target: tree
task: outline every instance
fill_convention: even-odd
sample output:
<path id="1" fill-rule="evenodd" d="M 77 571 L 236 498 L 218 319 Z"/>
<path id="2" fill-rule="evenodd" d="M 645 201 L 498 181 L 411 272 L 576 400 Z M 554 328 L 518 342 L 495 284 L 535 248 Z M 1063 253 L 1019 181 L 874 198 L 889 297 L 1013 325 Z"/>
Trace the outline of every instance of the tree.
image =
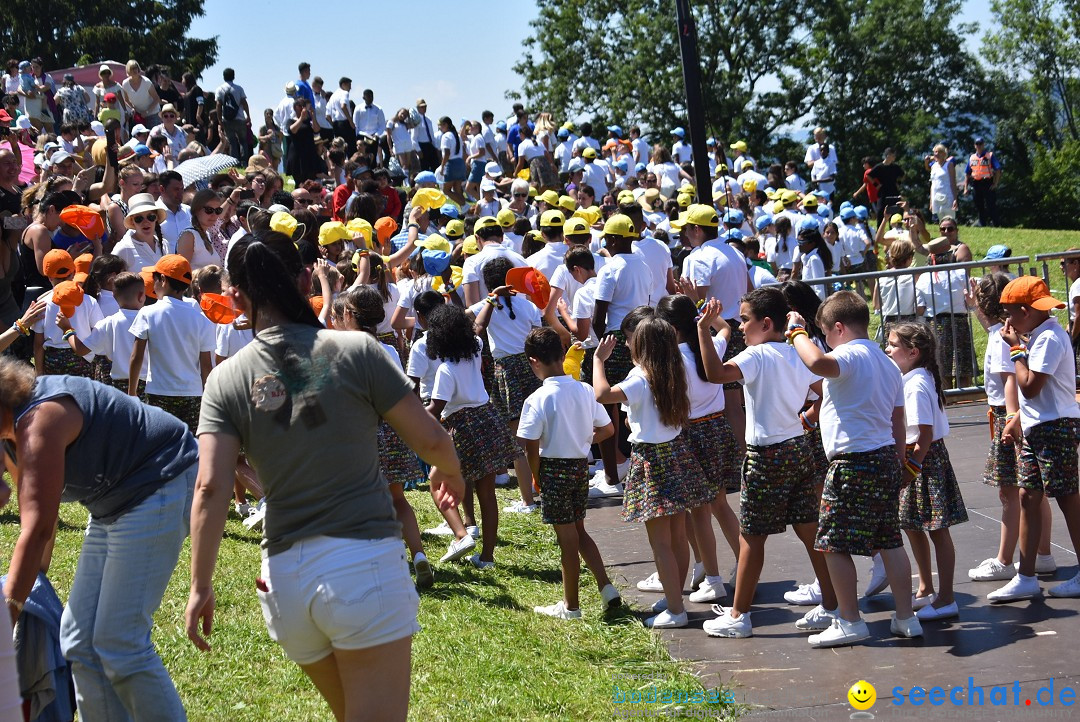
<path id="1" fill-rule="evenodd" d="M 509 93 L 510 98 L 524 96 L 531 106 L 553 112 L 557 117 L 611 119 L 623 124 L 644 123 L 665 141 L 667 128 L 685 124 L 685 96 L 676 29 L 676 15 L 673 0 L 539 0 L 539 15 L 531 24 L 535 33 L 524 41 L 525 55 L 513 68 L 524 80 L 522 93 Z M 796 31 L 801 5 L 797 0 L 704 0 L 693 3 L 702 65 L 702 85 L 707 131 L 723 140 L 745 139 L 754 148 L 763 148 L 774 131 L 807 113 L 808 82 L 786 70 L 785 59 L 806 50 Z M 760 92 L 770 82 L 774 91 Z"/>
<path id="2" fill-rule="evenodd" d="M 10 0 L 0 6 L 0 45 L 11 58 L 24 59 L 41 56 L 47 67 L 65 67 L 110 59 L 125 62 L 130 58 L 137 59 L 144 68 L 154 63 L 171 67 L 176 77 L 184 70 L 190 70 L 197 76 L 216 61 L 218 49 L 217 38 L 204 39 L 188 38 L 186 34 L 193 19 L 203 14 L 203 0 L 128 0 L 122 3 L 86 3 L 75 0 L 50 0 L 46 2 L 31 2 L 27 0 Z"/>

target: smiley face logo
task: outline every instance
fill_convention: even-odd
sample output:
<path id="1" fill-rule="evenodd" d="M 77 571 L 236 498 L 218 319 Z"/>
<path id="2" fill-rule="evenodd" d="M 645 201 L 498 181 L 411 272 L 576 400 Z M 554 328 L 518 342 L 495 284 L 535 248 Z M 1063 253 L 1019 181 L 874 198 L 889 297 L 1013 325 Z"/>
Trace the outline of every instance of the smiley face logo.
<path id="1" fill-rule="evenodd" d="M 872 685 L 864 680 L 860 680 L 851 687 L 848 692 L 848 700 L 852 707 L 858 710 L 864 711 L 870 709 L 876 701 L 876 690 Z"/>

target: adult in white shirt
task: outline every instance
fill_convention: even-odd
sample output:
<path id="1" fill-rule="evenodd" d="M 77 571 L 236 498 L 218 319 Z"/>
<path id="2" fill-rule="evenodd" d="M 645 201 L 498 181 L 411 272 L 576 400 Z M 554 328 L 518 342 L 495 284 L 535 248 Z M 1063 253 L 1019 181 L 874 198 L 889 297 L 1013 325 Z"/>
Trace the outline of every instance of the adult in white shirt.
<path id="1" fill-rule="evenodd" d="M 134 273 L 140 273 L 144 267 L 154 266 L 164 253 L 162 246 L 162 240 L 158 234 L 160 225 L 165 219 L 166 211 L 155 204 L 152 194 L 145 194 L 132 195 L 124 221 L 127 231 L 123 237 L 114 247 L 112 253 L 124 260 L 128 270 Z"/>
<path id="2" fill-rule="evenodd" d="M 819 147 L 820 156 L 814 163 L 811 170 L 811 181 L 816 183 L 817 189 L 831 195 L 835 190 L 835 181 L 837 170 L 837 164 L 835 154 L 826 142 Z"/>
<path id="3" fill-rule="evenodd" d="M 416 108 L 420 121 L 412 130 L 412 138 L 420 156 L 420 166 L 422 170 L 434 172 L 436 168 L 440 165 L 441 155 L 436 145 L 439 141 L 439 136 L 436 135 L 436 130 L 427 115 L 427 104 L 423 98 L 419 98 L 416 103 Z"/>
<path id="4" fill-rule="evenodd" d="M 691 145 L 684 141 L 685 135 L 685 130 L 679 126 L 670 131 L 674 139 L 671 152 L 673 160 L 679 164 L 687 162 L 692 162 L 693 155 Z"/>
<path id="5" fill-rule="evenodd" d="M 161 223 L 161 234 L 164 240 L 164 253 L 175 253 L 176 244 L 180 234 L 191 226 L 190 208 L 182 203 L 184 188 L 183 179 L 177 171 L 167 171 L 159 176 L 161 194 L 157 202 L 157 206 L 165 211 L 165 216 Z M 132 269 L 136 272 L 142 269 Z"/>
<path id="6" fill-rule="evenodd" d="M 363 92 L 363 104 L 357 104 L 353 119 L 357 134 L 365 134 L 378 137 L 384 133 L 386 125 L 385 115 L 382 109 L 373 103 L 373 91 L 366 88 Z"/>
<path id="7" fill-rule="evenodd" d="M 166 137 L 171 147 L 171 152 L 174 157 L 187 147 L 187 134 L 177 123 L 178 111 L 170 102 L 161 107 L 160 117 L 162 122 L 151 129 L 148 137 Z"/>
<path id="8" fill-rule="evenodd" d="M 565 128 L 560 128 L 557 132 L 557 137 L 558 141 L 554 153 L 554 157 L 559 173 L 562 174 L 568 173 L 569 169 L 569 164 L 573 157 L 573 152 L 572 141 L 569 140 L 570 132 Z"/>
<path id="9" fill-rule="evenodd" d="M 355 146 L 355 127 L 352 120 L 351 103 L 350 95 L 352 83 L 351 79 L 343 76 L 339 81 L 339 88 L 332 93 L 330 98 L 327 102 L 327 115 L 335 137 L 341 137 L 346 141 L 346 148 L 352 150 Z"/>
<path id="10" fill-rule="evenodd" d="M 648 164 L 650 157 L 650 146 L 641 136 L 640 126 L 634 125 L 629 128 L 629 135 L 635 166 L 640 163 Z"/>
<path id="11" fill-rule="evenodd" d="M 813 136 L 814 142 L 807 146 L 804 159 L 804 163 L 808 169 L 812 169 L 815 162 L 822 157 L 821 152 L 821 146 L 828 145 L 826 131 L 821 127 L 816 127 L 813 132 Z M 831 154 L 836 158 L 835 148 L 831 148 Z"/>
<path id="12" fill-rule="evenodd" d="M 955 215 L 958 208 L 958 192 L 957 188 L 955 159 L 948 155 L 948 150 L 946 146 L 939 144 L 933 147 L 933 155 L 924 157 L 924 164 L 930 175 L 931 184 L 930 191 L 930 203 L 932 216 L 938 220 L 948 215 Z"/>
<path id="13" fill-rule="evenodd" d="M 285 87 L 286 96 L 277 105 L 273 112 L 273 117 L 275 122 L 285 138 L 286 150 L 286 154 L 290 127 L 296 119 L 294 104 L 297 89 L 294 81 L 289 81 Z"/>
<path id="14" fill-rule="evenodd" d="M 324 92 L 324 82 L 321 77 L 316 76 L 312 78 L 311 84 L 314 101 L 314 114 L 318 123 L 320 134 L 322 137 L 326 137 L 328 141 L 333 139 L 328 108 L 328 99 Z"/>

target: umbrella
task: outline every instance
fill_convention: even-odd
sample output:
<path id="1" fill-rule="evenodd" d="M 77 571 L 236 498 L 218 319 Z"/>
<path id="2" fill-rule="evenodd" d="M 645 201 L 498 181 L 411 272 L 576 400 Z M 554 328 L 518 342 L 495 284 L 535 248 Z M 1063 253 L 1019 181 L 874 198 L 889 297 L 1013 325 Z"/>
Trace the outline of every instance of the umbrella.
<path id="1" fill-rule="evenodd" d="M 242 165 L 236 158 L 225 154 L 213 154 L 206 156 L 190 159 L 178 165 L 175 169 L 182 177 L 185 188 L 197 183 L 208 181 L 211 177 L 229 169 Z"/>

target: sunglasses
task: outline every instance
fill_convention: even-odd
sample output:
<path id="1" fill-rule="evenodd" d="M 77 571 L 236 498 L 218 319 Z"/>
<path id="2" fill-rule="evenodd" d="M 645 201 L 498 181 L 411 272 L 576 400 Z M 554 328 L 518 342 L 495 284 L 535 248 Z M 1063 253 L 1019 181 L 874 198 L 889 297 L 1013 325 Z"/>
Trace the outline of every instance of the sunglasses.
<path id="1" fill-rule="evenodd" d="M 956 231 L 956 227 L 954 226 L 939 226 L 939 230 L 943 232 L 947 232 Z"/>
<path id="2" fill-rule="evenodd" d="M 297 199 L 297 203 L 307 206 L 314 204 L 314 201 L 309 199 Z"/>
<path id="3" fill-rule="evenodd" d="M 520 197 L 526 197 L 529 195 L 526 193 L 515 193 L 514 192 L 513 197 L 517 198 Z"/>
<path id="4" fill-rule="evenodd" d="M 178 116 L 175 114 L 169 113 L 167 114 L 163 114 L 160 116 L 164 119 L 174 119 Z"/>
<path id="5" fill-rule="evenodd" d="M 157 222 L 157 214 L 149 214 L 147 215 L 139 214 L 131 217 L 132 222 L 135 224 L 140 224 L 148 221 L 153 222 Z"/>
<path id="6" fill-rule="evenodd" d="M 223 207 L 219 206 L 220 207 L 209 207 L 207 206 L 202 209 L 205 213 L 213 215 L 219 215 L 223 213 Z"/>

